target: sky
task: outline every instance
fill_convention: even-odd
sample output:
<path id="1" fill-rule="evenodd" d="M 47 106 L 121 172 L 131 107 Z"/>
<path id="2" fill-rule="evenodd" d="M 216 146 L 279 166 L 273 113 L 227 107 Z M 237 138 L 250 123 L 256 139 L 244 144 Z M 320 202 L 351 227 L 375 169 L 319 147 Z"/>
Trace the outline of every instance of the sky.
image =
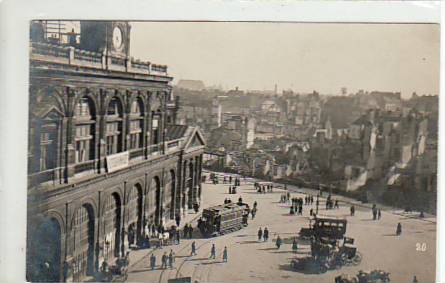
<path id="1" fill-rule="evenodd" d="M 227 89 L 239 88 L 245 90 L 273 90 L 276 83 L 279 91 L 290 89 L 302 93 L 317 91 L 323 94 L 340 94 L 341 87 L 346 87 L 349 94 L 360 90 L 401 91 L 403 97 L 410 97 L 414 90 L 418 94 L 439 94 L 440 42 L 440 25 L 426 24 L 339 24 L 317 23 L 269 23 L 225 22 L 132 22 L 130 52 L 133 57 L 155 63 L 168 65 L 169 74 L 175 78 L 174 83 L 181 79 L 202 80 L 207 86 L 220 85 Z"/>

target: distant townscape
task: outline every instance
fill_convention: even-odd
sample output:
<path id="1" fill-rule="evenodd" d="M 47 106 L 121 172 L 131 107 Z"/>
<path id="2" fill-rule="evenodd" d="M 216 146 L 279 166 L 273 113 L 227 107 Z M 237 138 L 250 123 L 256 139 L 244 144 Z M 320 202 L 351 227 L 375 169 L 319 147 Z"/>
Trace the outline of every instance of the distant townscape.
<path id="1" fill-rule="evenodd" d="M 204 166 L 213 170 L 235 172 L 239 171 L 246 175 L 294 184 L 328 187 L 332 190 L 372 201 L 379 201 L 404 208 L 422 209 L 434 212 L 436 208 L 438 108 L 438 96 L 412 94 L 410 98 L 404 100 L 399 92 L 363 91 L 348 94 L 346 88 L 341 89 L 341 95 L 324 95 L 315 91 L 311 93 L 296 93 L 292 91 L 244 91 L 237 88 L 227 91 L 205 88 L 202 81 L 180 81 L 172 92 L 180 98 L 179 123 L 199 126 L 207 139 L 207 143 Z"/>

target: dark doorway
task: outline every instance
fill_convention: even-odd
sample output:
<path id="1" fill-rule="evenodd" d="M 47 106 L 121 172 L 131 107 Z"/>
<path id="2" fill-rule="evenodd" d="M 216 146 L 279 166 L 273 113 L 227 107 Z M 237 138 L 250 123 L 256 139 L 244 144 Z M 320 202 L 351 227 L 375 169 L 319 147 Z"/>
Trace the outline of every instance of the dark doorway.
<path id="1" fill-rule="evenodd" d="M 57 220 L 53 218 L 48 218 L 41 223 L 32 237 L 31 235 L 30 251 L 28 254 L 27 281 L 42 282 L 57 282 L 61 281 L 61 231 L 60 226 Z"/>
<path id="2" fill-rule="evenodd" d="M 82 280 L 85 276 L 94 274 L 94 250 L 95 246 L 94 243 L 95 219 L 93 207 L 89 204 L 84 204 L 75 213 L 73 225 L 73 238 L 75 250 L 74 251 L 75 266 L 74 271 L 74 279 L 78 280 Z"/>

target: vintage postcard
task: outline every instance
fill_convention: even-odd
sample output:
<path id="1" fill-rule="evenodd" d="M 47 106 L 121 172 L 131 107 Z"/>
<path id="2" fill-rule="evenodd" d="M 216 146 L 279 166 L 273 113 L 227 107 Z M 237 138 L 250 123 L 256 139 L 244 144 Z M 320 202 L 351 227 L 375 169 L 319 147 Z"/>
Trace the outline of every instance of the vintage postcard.
<path id="1" fill-rule="evenodd" d="M 33 282 L 289 282 L 309 283 L 436 282 L 437 181 L 440 48 L 440 25 L 428 23 L 350 23 L 153 21 L 40 19 L 29 22 L 29 102 L 26 279 Z"/>

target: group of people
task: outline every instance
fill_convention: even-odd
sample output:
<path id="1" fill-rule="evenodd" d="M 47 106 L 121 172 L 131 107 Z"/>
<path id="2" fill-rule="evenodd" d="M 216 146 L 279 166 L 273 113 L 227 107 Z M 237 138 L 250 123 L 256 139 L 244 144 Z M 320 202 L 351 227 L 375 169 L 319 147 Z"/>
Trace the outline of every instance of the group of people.
<path id="1" fill-rule="evenodd" d="M 168 256 L 166 252 L 165 251 L 161 258 L 161 269 L 167 269 L 167 267 L 171 268 L 172 270 L 175 260 L 175 254 L 172 249 L 170 252 Z M 150 257 L 150 264 L 151 270 L 154 270 L 156 267 L 156 257 L 153 252 Z"/>
<path id="2" fill-rule="evenodd" d="M 223 178 L 223 184 L 228 184 L 226 183 L 232 184 L 233 181 L 235 186 L 240 186 L 240 178 L 236 177 L 234 179 L 234 177 L 230 175 L 229 177 L 225 176 Z"/>
<path id="3" fill-rule="evenodd" d="M 193 228 L 191 224 L 186 224 L 183 229 L 183 238 L 186 238 L 191 239 L 193 235 Z"/>
<path id="4" fill-rule="evenodd" d="M 380 220 L 381 218 L 381 209 L 377 209 L 376 204 L 373 204 L 372 208 L 373 220 Z"/>
<path id="5" fill-rule="evenodd" d="M 229 194 L 236 194 L 237 192 L 236 188 L 238 187 L 236 186 L 229 186 Z"/>
<path id="6" fill-rule="evenodd" d="M 268 241 L 269 237 L 269 231 L 267 227 L 265 227 L 263 231 L 261 228 L 261 226 L 258 231 L 258 241 L 264 241 L 264 242 Z"/>
<path id="7" fill-rule="evenodd" d="M 331 194 L 329 194 L 326 201 L 326 210 L 332 209 L 335 208 L 337 208 L 338 210 L 339 206 L 339 201 L 337 200 L 333 200 L 331 196 Z"/>
<path id="8" fill-rule="evenodd" d="M 209 259 L 216 259 L 216 248 L 215 244 L 212 244 L 211 251 L 210 250 L 210 255 Z M 227 262 L 228 260 L 228 251 L 226 245 L 223 250 L 222 256 L 223 262 Z"/>
<path id="9" fill-rule="evenodd" d="M 280 195 L 280 203 L 289 203 L 291 195 L 290 196 L 290 192 L 287 192 Z"/>
<path id="10" fill-rule="evenodd" d="M 273 185 L 271 184 L 266 184 L 268 185 L 261 184 L 257 182 L 255 182 L 254 185 L 255 191 L 256 189 L 258 193 L 274 192 L 273 191 Z"/>
<path id="11" fill-rule="evenodd" d="M 295 197 L 290 199 L 292 204 L 290 210 L 290 214 L 293 215 L 296 213 L 298 214 L 296 215 L 302 215 L 303 213 L 303 198 L 299 198 Z"/>

